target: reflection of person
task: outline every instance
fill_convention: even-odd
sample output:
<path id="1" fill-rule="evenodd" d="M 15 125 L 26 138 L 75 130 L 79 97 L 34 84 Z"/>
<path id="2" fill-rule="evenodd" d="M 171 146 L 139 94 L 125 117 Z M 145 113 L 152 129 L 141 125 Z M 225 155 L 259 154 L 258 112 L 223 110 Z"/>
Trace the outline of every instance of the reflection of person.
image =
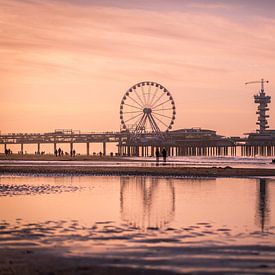
<path id="1" fill-rule="evenodd" d="M 156 161 L 159 162 L 160 153 L 158 147 L 156 150 L 156 154 L 155 152 L 156 156 Z"/>
<path id="2" fill-rule="evenodd" d="M 167 153 L 165 148 L 162 149 L 163 162 L 166 162 Z"/>

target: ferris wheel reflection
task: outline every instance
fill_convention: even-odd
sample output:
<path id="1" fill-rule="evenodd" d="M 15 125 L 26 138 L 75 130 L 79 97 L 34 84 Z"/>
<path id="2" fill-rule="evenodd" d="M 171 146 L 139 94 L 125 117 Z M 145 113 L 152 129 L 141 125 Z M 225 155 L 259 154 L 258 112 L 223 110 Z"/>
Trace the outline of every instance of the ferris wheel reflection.
<path id="1" fill-rule="evenodd" d="M 132 226 L 144 229 L 151 228 L 165 229 L 174 218 L 175 208 L 175 192 L 174 183 L 169 179 L 163 179 L 144 177 L 139 177 L 135 178 L 129 177 L 121 177 L 120 202 L 122 220 Z"/>

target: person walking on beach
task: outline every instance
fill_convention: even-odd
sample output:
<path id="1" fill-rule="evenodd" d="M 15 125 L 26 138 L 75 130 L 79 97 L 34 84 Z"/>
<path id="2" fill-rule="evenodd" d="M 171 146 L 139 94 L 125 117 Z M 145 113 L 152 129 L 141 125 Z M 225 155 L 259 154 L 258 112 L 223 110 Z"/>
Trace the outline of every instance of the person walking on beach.
<path id="1" fill-rule="evenodd" d="M 167 153 L 165 148 L 163 148 L 162 151 L 163 162 L 165 163 L 166 161 Z"/>
<path id="2" fill-rule="evenodd" d="M 158 163 L 159 162 L 160 152 L 158 147 L 156 150 L 156 154 L 155 152 L 156 156 L 156 162 Z"/>

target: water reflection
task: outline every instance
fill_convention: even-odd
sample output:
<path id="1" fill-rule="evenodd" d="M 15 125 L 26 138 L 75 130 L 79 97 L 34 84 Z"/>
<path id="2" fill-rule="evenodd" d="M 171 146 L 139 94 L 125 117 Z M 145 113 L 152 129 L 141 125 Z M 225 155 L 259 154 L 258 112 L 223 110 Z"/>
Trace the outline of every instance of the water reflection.
<path id="1" fill-rule="evenodd" d="M 167 227 L 169 223 L 173 220 L 175 212 L 175 189 L 173 180 L 169 179 L 163 179 L 147 177 L 120 177 L 120 203 L 122 220 L 132 226 L 144 229 L 149 228 L 157 228 L 162 229 Z"/>
<path id="2" fill-rule="evenodd" d="M 257 189 L 258 194 L 257 205 L 257 221 L 258 223 L 261 227 L 262 232 L 266 231 L 265 230 L 265 228 L 268 224 L 269 218 L 269 204 L 268 187 L 268 183 L 266 179 L 259 179 L 259 185 L 257 186 L 258 190 Z"/>

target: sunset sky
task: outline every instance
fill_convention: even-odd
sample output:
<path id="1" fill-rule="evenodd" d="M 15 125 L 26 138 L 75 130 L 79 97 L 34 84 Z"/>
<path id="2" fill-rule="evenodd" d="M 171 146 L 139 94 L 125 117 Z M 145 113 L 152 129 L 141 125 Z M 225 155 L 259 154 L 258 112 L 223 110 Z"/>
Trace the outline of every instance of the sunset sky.
<path id="1" fill-rule="evenodd" d="M 119 109 L 120 101 L 127 89 L 138 82 L 148 80 L 157 82 L 165 86 L 173 95 L 177 110 L 176 121 L 173 129 L 196 127 L 217 130 L 220 135 L 239 135 L 256 129 L 256 107 L 252 97 L 259 89 L 259 85 L 244 86 L 245 82 L 264 78 L 270 81 L 265 90 L 271 97 L 269 126 L 275 129 L 275 1 L 269 0 L 255 1 L 251 0 L 235 1 L 147 0 L 134 1 L 122 0 L 0 0 L 0 129 L 1 133 L 16 132 L 47 132 L 62 128 L 85 131 L 103 131 L 120 130 Z"/>

